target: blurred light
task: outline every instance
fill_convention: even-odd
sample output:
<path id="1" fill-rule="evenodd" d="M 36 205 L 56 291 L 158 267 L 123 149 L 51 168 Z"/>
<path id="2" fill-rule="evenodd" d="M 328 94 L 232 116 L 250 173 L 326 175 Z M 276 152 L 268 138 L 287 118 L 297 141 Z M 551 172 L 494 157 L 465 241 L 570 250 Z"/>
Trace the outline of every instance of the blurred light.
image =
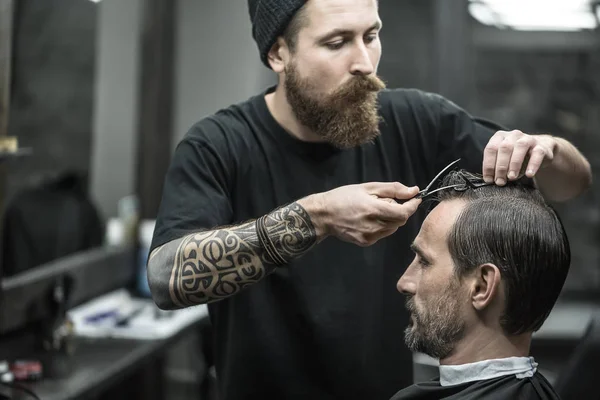
<path id="1" fill-rule="evenodd" d="M 597 20 L 597 23 L 600 24 L 600 3 L 598 4 L 596 4 L 595 8 L 595 12 Z"/>
<path id="2" fill-rule="evenodd" d="M 589 7 L 590 1 L 588 0 L 480 0 L 483 2 L 497 9 L 498 8 L 513 9 L 517 6 L 527 7 L 542 8 L 547 7 L 565 9 L 581 9 Z"/>
<path id="3" fill-rule="evenodd" d="M 482 24 L 524 30 L 551 31 L 573 31 L 598 28 L 600 18 L 595 17 L 589 0 L 568 0 L 563 2 L 542 0 L 470 0 L 469 9 L 470 14 Z M 600 13 L 597 7 L 596 14 Z"/>
<path id="4" fill-rule="evenodd" d="M 472 16 L 477 20 L 482 23 L 486 25 L 495 25 L 498 23 L 497 18 L 495 14 L 490 7 L 486 5 L 479 2 L 474 2 L 469 5 L 469 11 Z"/>
<path id="5" fill-rule="evenodd" d="M 102 0 L 89 0 L 95 3 L 98 3 Z"/>

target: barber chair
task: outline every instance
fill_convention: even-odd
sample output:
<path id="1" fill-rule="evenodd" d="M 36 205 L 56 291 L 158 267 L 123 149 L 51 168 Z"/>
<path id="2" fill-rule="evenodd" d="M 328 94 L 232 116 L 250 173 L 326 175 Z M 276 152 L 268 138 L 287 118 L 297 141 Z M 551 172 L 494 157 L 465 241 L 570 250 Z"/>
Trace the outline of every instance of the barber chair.
<path id="1" fill-rule="evenodd" d="M 581 341 L 570 358 L 567 364 L 555 383 L 554 387 L 562 400 L 579 400 L 583 399 L 590 400 L 600 400 L 600 372 L 597 371 L 600 364 L 600 309 L 593 313 L 587 329 Z"/>

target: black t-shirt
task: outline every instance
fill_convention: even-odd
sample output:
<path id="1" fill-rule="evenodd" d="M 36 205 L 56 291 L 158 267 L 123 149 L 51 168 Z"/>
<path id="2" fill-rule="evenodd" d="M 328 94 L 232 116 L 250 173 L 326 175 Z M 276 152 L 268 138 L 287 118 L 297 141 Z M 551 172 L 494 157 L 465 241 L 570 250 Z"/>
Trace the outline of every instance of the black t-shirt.
<path id="1" fill-rule="evenodd" d="M 541 373 L 536 372 L 533 376 L 519 379 L 515 375 L 511 375 L 490 379 L 465 383 L 449 386 L 441 386 L 438 379 L 413 385 L 398 392 L 390 400 L 515 400 L 560 400 L 559 396 Z"/>
<path id="2" fill-rule="evenodd" d="M 396 283 L 413 258 L 409 245 L 418 232 L 425 213 L 421 210 L 393 235 L 365 248 L 329 237 L 300 258 L 232 297 L 208 305 L 215 336 L 215 362 L 222 399 L 388 399 L 401 388 L 412 384 L 412 356 L 403 343 L 403 332 L 408 322 L 404 296 L 397 292 Z M 412 90 L 385 90 L 380 94 L 381 134 L 373 143 L 346 150 L 339 150 L 328 144 L 302 142 L 285 131 L 270 114 L 263 93 L 204 119 L 193 126 L 177 147 L 166 178 L 152 248 L 193 232 L 253 219 L 305 196 L 345 185 L 374 181 L 398 181 L 408 186 L 418 185 L 422 188 L 447 164 L 461 156 L 461 167 L 481 173 L 484 147 L 495 130 L 480 124 L 453 103 L 437 95 Z"/>

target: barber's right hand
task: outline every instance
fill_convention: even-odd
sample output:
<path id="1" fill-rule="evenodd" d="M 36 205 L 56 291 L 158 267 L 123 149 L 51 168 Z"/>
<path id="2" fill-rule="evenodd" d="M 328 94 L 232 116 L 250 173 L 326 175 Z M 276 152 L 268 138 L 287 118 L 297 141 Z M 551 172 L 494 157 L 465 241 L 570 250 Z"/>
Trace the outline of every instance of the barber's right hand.
<path id="1" fill-rule="evenodd" d="M 408 220 L 416 211 L 422 199 L 413 198 L 419 191 L 418 187 L 407 187 L 397 182 L 370 182 L 368 183 L 344 186 L 300 200 L 301 205 L 306 199 L 319 205 L 314 213 L 307 209 L 316 228 L 324 236 L 335 236 L 341 240 L 365 247 L 373 244 L 379 240 L 392 234 Z M 400 204 L 395 200 L 408 200 Z"/>

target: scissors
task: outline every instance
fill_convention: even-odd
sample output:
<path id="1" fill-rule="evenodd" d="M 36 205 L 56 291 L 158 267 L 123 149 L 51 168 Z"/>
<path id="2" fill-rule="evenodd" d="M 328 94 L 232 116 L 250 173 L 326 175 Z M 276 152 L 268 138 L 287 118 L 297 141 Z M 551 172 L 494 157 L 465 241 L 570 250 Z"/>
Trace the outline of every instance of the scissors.
<path id="1" fill-rule="evenodd" d="M 479 182 L 474 182 L 469 179 L 464 175 L 460 175 L 464 183 L 455 184 L 441 187 L 431 190 L 434 184 L 438 181 L 441 176 L 458 163 L 461 159 L 459 158 L 449 164 L 437 174 L 425 188 L 417 193 L 413 198 L 418 198 L 423 199 L 435 193 L 443 190 L 452 189 L 463 191 L 469 188 L 478 188 L 484 186 L 492 185 L 494 183 L 488 183 L 483 181 Z M 403 203 L 408 200 L 395 200 L 399 203 Z"/>

